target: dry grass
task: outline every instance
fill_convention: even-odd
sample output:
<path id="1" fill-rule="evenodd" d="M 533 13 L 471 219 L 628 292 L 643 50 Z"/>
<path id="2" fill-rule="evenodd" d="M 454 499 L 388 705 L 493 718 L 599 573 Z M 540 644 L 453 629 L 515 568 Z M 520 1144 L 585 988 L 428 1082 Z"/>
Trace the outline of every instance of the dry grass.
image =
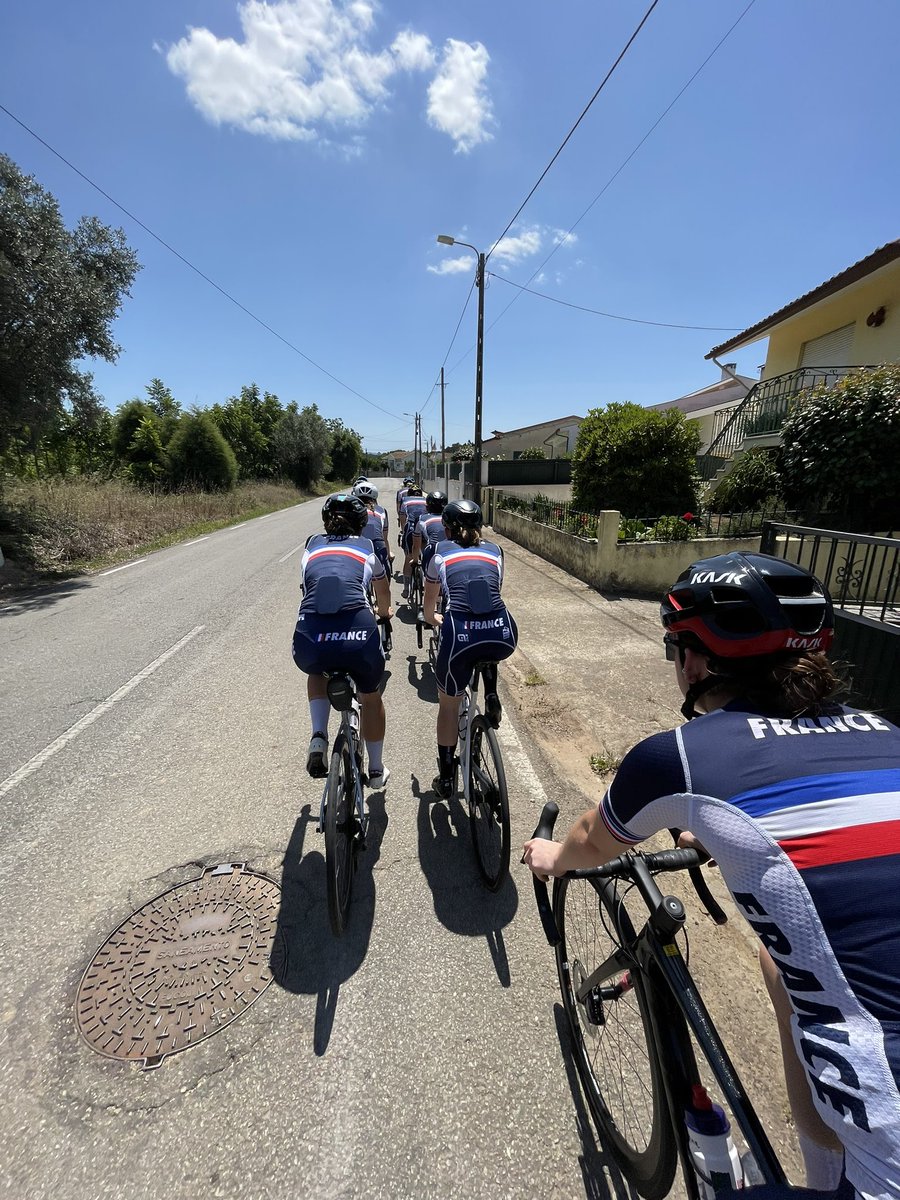
<path id="1" fill-rule="evenodd" d="M 243 484 L 230 493 L 185 492 L 170 494 L 151 494 L 122 482 L 75 479 L 47 481 L 8 481 L 4 489 L 2 521 L 4 542 L 18 560 L 42 571 L 70 571 L 104 565 L 140 551 L 151 550 L 243 520 L 298 503 L 308 497 L 289 485 L 264 482 Z"/>

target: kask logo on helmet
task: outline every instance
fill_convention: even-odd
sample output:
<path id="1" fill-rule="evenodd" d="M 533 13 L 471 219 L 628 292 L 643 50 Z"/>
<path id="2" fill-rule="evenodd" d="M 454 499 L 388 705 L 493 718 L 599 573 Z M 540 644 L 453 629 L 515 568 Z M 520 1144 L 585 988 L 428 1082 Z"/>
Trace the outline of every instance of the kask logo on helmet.
<path id="1" fill-rule="evenodd" d="M 815 637 L 790 637 L 785 640 L 785 648 L 790 649 L 812 650 L 822 648 L 823 644 L 823 636 L 817 636 Z"/>
<path id="2" fill-rule="evenodd" d="M 726 571 L 728 572 L 702 571 L 693 574 L 690 579 L 690 584 L 707 583 L 723 583 L 735 585 L 741 585 L 747 577 L 747 571 L 738 572 Z"/>

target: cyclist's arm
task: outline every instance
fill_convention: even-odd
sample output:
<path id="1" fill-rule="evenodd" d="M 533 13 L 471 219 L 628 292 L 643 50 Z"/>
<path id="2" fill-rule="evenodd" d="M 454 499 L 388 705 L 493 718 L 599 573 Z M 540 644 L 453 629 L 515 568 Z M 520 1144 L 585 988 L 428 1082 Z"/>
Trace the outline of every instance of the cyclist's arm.
<path id="1" fill-rule="evenodd" d="M 418 529 L 413 533 L 411 551 L 411 559 L 414 563 L 418 561 L 421 553 L 422 545 L 422 536 L 420 531 Z"/>
<path id="2" fill-rule="evenodd" d="M 525 862 L 538 877 L 559 876 L 570 870 L 598 866 L 617 857 L 625 847 L 608 830 L 601 820 L 598 808 L 593 808 L 582 815 L 572 827 L 563 843 L 534 838 L 525 843 Z"/>
<path id="3" fill-rule="evenodd" d="M 430 625 L 441 624 L 443 616 L 435 610 L 440 593 L 440 582 L 426 577 L 424 596 L 424 612 L 425 622 Z"/>
<path id="4" fill-rule="evenodd" d="M 373 586 L 376 599 L 377 613 L 380 618 L 388 619 L 393 616 L 390 597 L 390 586 L 386 576 L 382 575 L 381 577 L 373 579 Z"/>

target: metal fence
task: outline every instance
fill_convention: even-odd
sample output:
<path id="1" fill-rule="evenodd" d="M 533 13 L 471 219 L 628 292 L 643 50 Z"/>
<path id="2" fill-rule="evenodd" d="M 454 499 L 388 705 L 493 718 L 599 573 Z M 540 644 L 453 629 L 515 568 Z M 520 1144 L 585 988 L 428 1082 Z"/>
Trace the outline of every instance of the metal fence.
<path id="1" fill-rule="evenodd" d="M 700 537 L 735 537 L 748 536 L 762 532 L 765 521 L 795 518 L 795 513 L 780 506 L 770 506 L 758 509 L 727 513 L 702 512 L 697 514 L 687 513 L 680 516 L 668 515 L 654 517 L 624 518 L 620 525 L 619 542 L 664 541 L 684 541 Z"/>
<path id="2" fill-rule="evenodd" d="M 522 516 L 541 524 L 584 538 L 596 538 L 599 514 L 585 512 L 575 509 L 570 502 L 554 499 L 538 494 L 533 496 L 505 493 L 495 492 L 494 507 Z"/>
<path id="3" fill-rule="evenodd" d="M 831 658 L 849 664 L 851 704 L 876 709 L 896 723 L 900 723 L 900 539 L 858 534 L 767 521 L 761 541 L 761 550 L 807 567 L 831 592 L 835 605 L 835 641 Z"/>
<path id="4" fill-rule="evenodd" d="M 572 468 L 571 459 L 519 459 L 511 461 L 497 460 L 487 462 L 487 486 L 496 487 L 519 485 L 540 487 L 540 485 L 567 484 L 571 482 Z"/>

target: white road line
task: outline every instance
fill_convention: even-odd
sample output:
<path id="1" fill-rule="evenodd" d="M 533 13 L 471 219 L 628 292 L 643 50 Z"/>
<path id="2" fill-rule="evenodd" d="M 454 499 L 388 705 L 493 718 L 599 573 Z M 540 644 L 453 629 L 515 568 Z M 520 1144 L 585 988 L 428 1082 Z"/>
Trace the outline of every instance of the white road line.
<path id="1" fill-rule="evenodd" d="M 248 522 L 243 522 L 236 525 L 227 528 L 234 530 L 244 527 Z"/>
<path id="2" fill-rule="evenodd" d="M 99 573 L 102 576 L 108 575 L 122 570 L 146 561 L 146 558 L 142 558 L 115 568 Z"/>
<path id="3" fill-rule="evenodd" d="M 186 543 L 182 543 L 182 547 L 185 547 L 193 545 L 208 539 L 209 535 L 204 535 Z"/>
<path id="4" fill-rule="evenodd" d="M 140 671 L 40 752 L 0 784 L 0 797 L 6 794 L 26 778 L 36 771 L 53 756 L 93 723 L 191 641 L 206 627 L 200 624 Z"/>
<path id="5" fill-rule="evenodd" d="M 545 789 L 536 773 L 517 733 L 507 716 L 498 730 L 498 736 L 502 746 L 504 758 L 512 763 L 516 772 L 523 780 L 539 811 L 547 801 Z"/>
<path id="6" fill-rule="evenodd" d="M 283 556 L 278 560 L 278 563 L 281 564 L 288 560 L 290 557 L 305 546 L 305 542 L 295 547 L 295 548 Z"/>

